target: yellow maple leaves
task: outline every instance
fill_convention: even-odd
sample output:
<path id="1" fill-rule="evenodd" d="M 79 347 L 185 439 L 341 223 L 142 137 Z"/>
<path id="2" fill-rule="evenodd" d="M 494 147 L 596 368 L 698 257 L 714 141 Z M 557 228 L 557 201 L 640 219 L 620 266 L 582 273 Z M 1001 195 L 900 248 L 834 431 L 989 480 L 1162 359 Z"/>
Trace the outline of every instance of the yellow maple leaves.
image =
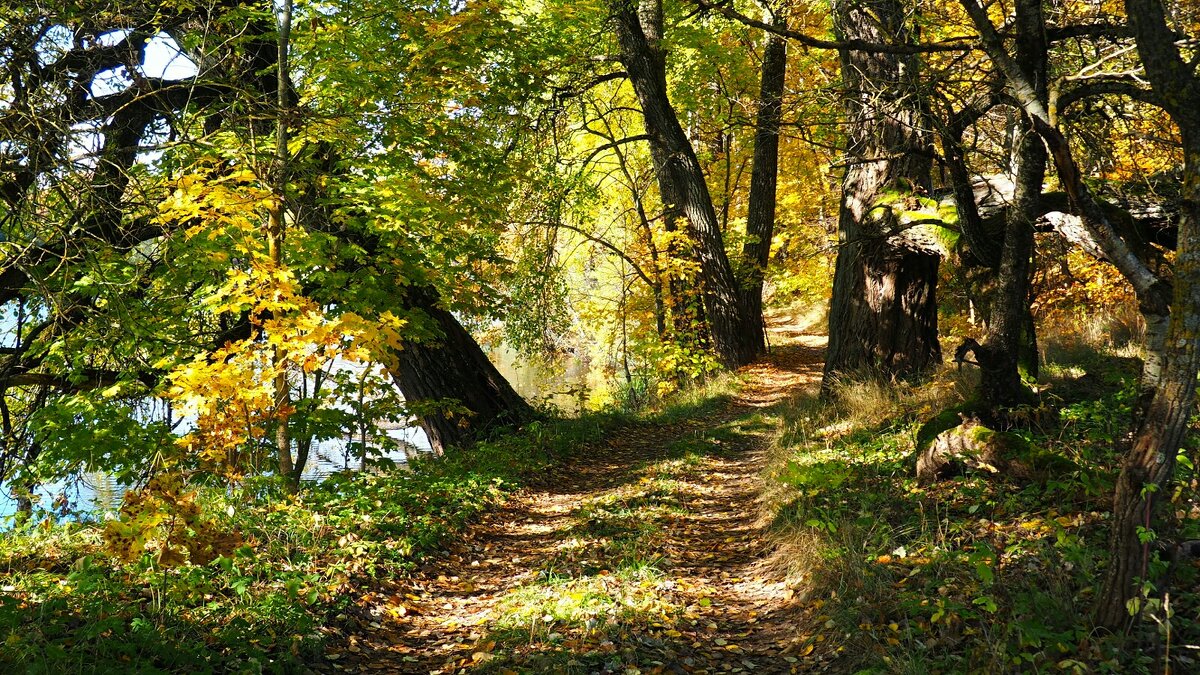
<path id="1" fill-rule="evenodd" d="M 363 362 L 400 349 L 405 319 L 386 311 L 374 322 L 350 312 L 332 316 L 304 293 L 294 271 L 287 264 L 271 260 L 263 234 L 263 225 L 276 197 L 258 185 L 258 176 L 250 170 L 242 167 L 212 178 L 199 171 L 177 179 L 175 189 L 159 208 L 159 220 L 186 224 L 185 236 L 229 243 L 238 262 L 225 271 L 225 280 L 203 300 L 203 306 L 215 316 L 247 317 L 251 325 L 250 335 L 198 355 L 170 373 L 167 395 L 180 415 L 195 420 L 193 430 L 177 442 L 207 470 L 237 477 L 246 458 L 245 447 L 264 438 L 271 426 L 285 422 L 294 409 L 280 402 L 273 384 L 280 375 L 311 374 L 339 360 Z M 210 253 L 210 260 L 228 262 L 230 251 L 221 250 Z"/>
<path id="2" fill-rule="evenodd" d="M 106 524 L 105 536 L 110 552 L 123 561 L 135 560 L 148 548 L 157 547 L 159 564 L 204 563 L 226 550 L 235 540 L 205 529 L 208 522 L 183 486 L 189 473 L 198 471 L 236 481 L 260 460 L 267 435 L 296 411 L 289 398 L 277 396 L 277 377 L 288 383 L 341 362 L 368 362 L 399 350 L 406 319 L 386 311 L 374 322 L 350 311 L 333 315 L 303 293 L 302 284 L 291 267 L 270 257 L 262 229 L 274 197 L 255 185 L 256 175 L 245 168 L 214 179 L 195 172 L 179 179 L 170 195 L 159 205 L 159 221 L 181 225 L 187 240 L 219 249 L 207 252 L 208 261 L 230 264 L 222 280 L 199 301 L 212 318 L 226 316 L 249 324 L 249 335 L 214 347 L 175 367 L 169 375 L 165 395 L 179 416 L 191 422 L 191 430 L 176 440 L 175 448 L 166 450 L 157 463 L 158 474 L 143 489 L 127 493 L 120 519 Z"/>

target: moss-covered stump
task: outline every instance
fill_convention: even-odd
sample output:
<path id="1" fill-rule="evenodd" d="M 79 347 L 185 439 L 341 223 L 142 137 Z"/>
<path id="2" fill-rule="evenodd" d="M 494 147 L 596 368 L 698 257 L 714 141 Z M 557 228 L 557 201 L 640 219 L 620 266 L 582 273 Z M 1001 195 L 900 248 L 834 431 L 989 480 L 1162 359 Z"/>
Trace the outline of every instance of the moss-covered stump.
<path id="1" fill-rule="evenodd" d="M 1075 469 L 1074 464 L 1066 459 L 1032 446 L 1016 433 L 999 432 L 987 427 L 975 417 L 958 413 L 959 423 L 935 434 L 919 434 L 916 469 L 918 482 L 923 485 L 970 472 L 1023 481 L 1044 480 L 1050 476 Z M 944 413 L 931 421 L 942 427 L 946 422 Z"/>

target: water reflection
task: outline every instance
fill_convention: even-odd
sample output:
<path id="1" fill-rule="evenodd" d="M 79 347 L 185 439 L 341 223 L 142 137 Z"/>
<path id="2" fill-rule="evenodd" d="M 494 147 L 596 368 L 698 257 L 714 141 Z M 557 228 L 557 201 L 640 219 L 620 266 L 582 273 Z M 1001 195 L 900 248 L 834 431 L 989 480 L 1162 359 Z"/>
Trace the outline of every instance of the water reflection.
<path id="1" fill-rule="evenodd" d="M 490 348 L 488 354 L 501 373 L 526 400 L 536 404 L 546 404 L 566 414 L 577 415 L 582 411 L 589 395 L 588 378 L 588 365 L 586 361 L 573 355 L 567 355 L 557 359 L 523 356 L 506 345 Z"/>
<path id="2" fill-rule="evenodd" d="M 565 358 L 553 361 L 524 357 L 506 346 L 489 349 L 489 354 L 501 372 L 528 401 L 552 406 L 567 414 L 579 414 L 588 396 L 588 370 L 586 362 L 577 358 Z M 71 480 L 42 485 L 35 491 L 36 508 L 50 512 L 61 518 L 81 520 L 100 518 L 117 510 L 128 487 L 106 473 L 86 473 Z M 363 465 L 358 446 L 349 438 L 314 442 L 302 479 L 320 481 L 337 472 L 362 470 Z M 411 457 L 432 451 L 428 438 L 419 426 L 386 425 L 378 430 L 395 441 L 396 449 L 371 457 L 387 459 L 399 466 L 406 465 Z M 5 485 L 0 487 L 0 524 L 17 511 L 17 503 Z"/>
<path id="3" fill-rule="evenodd" d="M 80 475 L 73 480 L 57 482 L 40 486 L 35 492 L 36 508 L 49 511 L 58 518 L 73 520 L 101 518 L 118 510 L 122 499 L 129 486 L 120 483 L 111 474 L 93 472 Z M 358 448 L 345 439 L 314 441 L 302 480 L 320 481 L 337 472 L 362 470 L 363 462 Z M 431 451 L 428 439 L 418 426 L 386 431 L 400 448 L 389 452 L 372 454 L 370 459 L 386 459 L 398 465 L 406 464 L 411 456 Z M 18 505 L 7 489 L 0 491 L 0 518 L 14 515 Z"/>

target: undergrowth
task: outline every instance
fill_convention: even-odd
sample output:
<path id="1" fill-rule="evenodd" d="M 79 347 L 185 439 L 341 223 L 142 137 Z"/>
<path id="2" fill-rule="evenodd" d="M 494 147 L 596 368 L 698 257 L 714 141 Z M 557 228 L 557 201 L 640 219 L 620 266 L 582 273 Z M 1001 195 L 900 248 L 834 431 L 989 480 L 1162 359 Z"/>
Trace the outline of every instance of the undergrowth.
<path id="1" fill-rule="evenodd" d="M 378 582 L 404 574 L 425 556 L 434 555 L 477 514 L 496 505 L 555 461 L 599 438 L 605 429 L 622 421 L 615 417 L 594 416 L 576 420 L 533 423 L 528 429 L 437 458 L 414 461 L 410 470 L 340 475 L 288 496 L 274 482 L 259 480 L 230 490 L 202 489 L 198 498 L 226 531 L 239 533 L 245 544 L 232 555 L 203 566 L 159 567 L 150 553 L 134 564 L 120 564 L 104 553 L 101 542 L 102 523 L 41 523 L 0 534 L 0 672 L 53 673 L 259 672 L 292 673 L 321 653 L 323 625 L 352 620 L 354 600 Z"/>
<path id="2" fill-rule="evenodd" d="M 917 429 L 937 412 L 963 403 L 974 384 L 950 369 L 920 388 L 847 382 L 836 388 L 831 404 L 808 398 L 794 400 L 784 412 L 785 422 L 773 459 L 771 501 L 775 531 L 811 610 L 809 623 L 800 627 L 808 657 L 842 672 L 908 673 L 1011 672 L 1193 672 L 1200 667 L 1200 598 L 1197 593 L 1198 569 L 1193 563 L 1176 566 L 1167 582 L 1164 563 L 1155 568 L 1160 593 L 1130 636 L 1112 636 L 1092 626 L 1089 616 L 1106 565 L 1109 512 L 1121 445 L 1132 417 L 1137 360 L 1076 347 L 1059 353 L 1063 360 L 1049 364 L 1040 387 L 1042 404 L 1031 407 L 1013 430 L 1046 456 L 1064 457 L 1073 468 L 1036 483 L 973 473 L 925 486 L 917 485 L 914 471 Z M 1161 537 L 1187 539 L 1200 535 L 1200 519 L 1191 448 L 1181 457 L 1180 480 L 1168 517 L 1172 531 Z"/>

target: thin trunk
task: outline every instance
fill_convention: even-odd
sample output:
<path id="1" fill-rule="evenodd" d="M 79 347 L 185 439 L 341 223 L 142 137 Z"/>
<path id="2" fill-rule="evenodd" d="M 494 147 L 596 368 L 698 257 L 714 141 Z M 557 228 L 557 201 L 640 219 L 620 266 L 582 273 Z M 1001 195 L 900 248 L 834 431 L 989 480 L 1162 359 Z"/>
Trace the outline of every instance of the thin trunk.
<path id="1" fill-rule="evenodd" d="M 963 139 L 966 129 L 977 121 L 998 103 L 999 97 L 995 91 L 985 97 L 973 102 L 954 114 L 948 122 L 939 128 L 945 166 L 949 173 L 954 196 L 959 227 L 966 242 L 967 254 L 976 264 L 995 269 L 999 268 L 1003 239 L 1003 233 L 992 227 L 981 217 L 976 199 L 972 177 L 966 161 L 966 150 Z"/>
<path id="2" fill-rule="evenodd" d="M 737 283 L 727 256 L 715 209 L 701 166 L 669 100 L 664 57 L 656 39 L 661 37 L 661 21 L 652 24 L 647 32 L 640 16 L 662 16 L 657 2 L 642 3 L 651 7 L 635 8 L 632 3 L 614 2 L 611 6 L 612 18 L 620 45 L 621 59 L 641 105 L 644 126 L 650 139 L 651 152 L 666 208 L 674 201 L 686 218 L 689 236 L 699 263 L 704 311 L 712 346 L 726 367 L 736 367 L 752 360 L 759 352 L 744 340 L 748 319 L 739 304 Z"/>
<path id="3" fill-rule="evenodd" d="M 638 189 L 638 183 L 629 167 L 625 154 L 619 145 L 614 145 L 614 153 L 618 161 L 618 165 L 629 187 L 637 216 L 639 228 L 650 256 L 652 273 L 651 290 L 654 298 L 656 331 L 660 340 L 665 339 L 667 335 L 666 322 L 666 300 L 664 296 L 663 270 L 658 248 L 654 240 L 653 228 L 647 214 L 642 194 Z M 616 139 L 607 117 L 600 115 L 609 138 Z"/>
<path id="4" fill-rule="evenodd" d="M 285 236 L 284 212 L 287 180 L 287 158 L 289 93 L 290 81 L 288 52 L 292 17 L 292 0 L 283 0 L 279 20 L 277 70 L 276 144 L 273 169 L 274 185 L 274 203 L 271 208 L 267 234 L 268 242 L 268 255 L 273 268 L 277 270 L 283 267 L 283 247 Z M 274 400 L 277 420 L 276 439 L 278 474 L 287 480 L 290 487 L 295 488 L 298 482 L 294 480 L 288 417 L 290 405 L 290 387 L 287 374 L 288 362 L 287 354 L 277 346 L 273 349 L 273 366 L 277 371 L 274 380 Z"/>
<path id="5" fill-rule="evenodd" d="M 930 137 L 917 80 L 921 63 L 913 56 L 841 50 L 843 86 L 847 91 L 847 110 L 850 126 L 849 163 L 844 179 L 839 221 L 839 243 L 829 321 L 830 340 L 822 388 L 827 392 L 839 374 L 868 374 L 886 377 L 922 374 L 940 362 L 941 352 L 937 337 L 936 285 L 941 253 L 902 244 L 889 235 L 893 224 L 874 207 L 885 191 L 911 190 L 919 193 L 928 189 L 931 169 Z M 834 5 L 834 24 L 840 38 L 887 43 L 906 43 L 912 41 L 904 22 L 907 14 L 900 0 L 838 0 Z"/>
<path id="6" fill-rule="evenodd" d="M 299 429 L 291 428 L 292 441 L 295 448 L 295 458 L 290 476 L 290 482 L 298 487 L 308 463 L 314 438 L 311 422 L 307 422 Z M 301 380 L 301 390 L 300 395 L 302 399 L 316 398 L 322 395 L 324 376 L 323 372 L 318 370 L 313 376 L 311 392 L 308 387 L 308 381 L 306 377 Z"/>
<path id="7" fill-rule="evenodd" d="M 782 98 L 786 79 L 787 45 L 785 38 L 768 32 L 764 48 L 747 216 L 747 240 L 743 247 L 743 256 L 746 263 L 747 276 L 742 285 L 742 305 L 747 316 L 745 341 L 761 352 L 766 350 L 766 338 L 763 317 L 763 284 L 773 236 L 776 214 L 779 138 L 782 115 Z M 787 26 L 783 12 L 767 18 L 780 28 Z"/>

